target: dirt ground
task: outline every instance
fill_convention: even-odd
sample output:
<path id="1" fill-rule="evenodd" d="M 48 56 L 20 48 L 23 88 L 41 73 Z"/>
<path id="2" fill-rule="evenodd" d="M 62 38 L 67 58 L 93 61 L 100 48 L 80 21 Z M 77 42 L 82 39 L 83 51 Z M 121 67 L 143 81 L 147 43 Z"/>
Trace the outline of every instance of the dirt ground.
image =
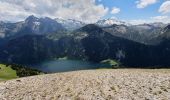
<path id="1" fill-rule="evenodd" d="M 0 100 L 170 100 L 170 69 L 159 69 L 155 70 L 143 69 L 101 69 L 99 70 L 92 70 L 78 71 L 62 73 L 51 74 L 29 77 L 3 82 L 0 83 Z"/>

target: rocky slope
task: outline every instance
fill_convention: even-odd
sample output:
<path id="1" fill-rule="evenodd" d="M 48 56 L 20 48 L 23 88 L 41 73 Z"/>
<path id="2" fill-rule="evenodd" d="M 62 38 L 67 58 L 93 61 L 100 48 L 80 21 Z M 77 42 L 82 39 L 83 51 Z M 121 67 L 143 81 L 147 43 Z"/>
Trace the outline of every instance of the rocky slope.
<path id="1" fill-rule="evenodd" d="M 61 73 L 45 75 L 30 77 L 14 80 L 9 81 L 0 83 L 0 99 L 3 100 L 21 100 L 19 99 L 26 100 L 98 100 L 153 100 L 169 100 L 170 98 L 170 70 L 160 69 L 162 70 L 156 70 L 128 69 L 124 69 L 108 70 L 100 69 L 102 70 L 97 70 L 79 71 L 75 72 Z"/>

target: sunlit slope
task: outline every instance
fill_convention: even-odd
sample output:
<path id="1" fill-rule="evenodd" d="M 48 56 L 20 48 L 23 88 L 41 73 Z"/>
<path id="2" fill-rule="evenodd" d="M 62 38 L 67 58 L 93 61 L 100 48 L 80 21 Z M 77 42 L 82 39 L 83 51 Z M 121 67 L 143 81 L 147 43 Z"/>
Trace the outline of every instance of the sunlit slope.
<path id="1" fill-rule="evenodd" d="M 13 79 L 18 77 L 16 73 L 16 70 L 14 70 L 9 66 L 5 66 L 7 65 L 0 64 L 0 81 L 5 80 Z"/>

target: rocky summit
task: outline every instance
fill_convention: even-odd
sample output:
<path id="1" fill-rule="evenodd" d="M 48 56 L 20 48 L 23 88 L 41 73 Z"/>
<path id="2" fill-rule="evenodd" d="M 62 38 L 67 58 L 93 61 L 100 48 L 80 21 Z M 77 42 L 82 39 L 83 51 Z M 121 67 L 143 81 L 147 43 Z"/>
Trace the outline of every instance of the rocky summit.
<path id="1" fill-rule="evenodd" d="M 36 76 L 7 81 L 0 83 L 0 100 L 170 100 L 170 70 L 164 69 L 157 69 L 153 70 L 145 69 L 113 69 L 115 70 L 107 69 L 101 69 L 97 70 L 80 71 L 61 73 L 52 74 Z"/>

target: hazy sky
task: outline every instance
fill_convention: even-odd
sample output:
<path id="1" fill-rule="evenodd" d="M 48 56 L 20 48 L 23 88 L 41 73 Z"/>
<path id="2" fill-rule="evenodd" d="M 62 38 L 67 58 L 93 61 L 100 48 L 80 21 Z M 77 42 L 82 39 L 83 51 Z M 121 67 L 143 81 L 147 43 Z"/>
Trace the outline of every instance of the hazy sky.
<path id="1" fill-rule="evenodd" d="M 133 23 L 153 22 L 157 21 L 158 22 L 166 22 L 164 23 L 170 22 L 170 0 L 0 0 L 0 20 L 11 21 L 18 21 L 23 20 L 28 16 L 30 15 L 34 15 L 38 17 L 45 17 L 45 16 L 53 18 L 60 18 L 67 19 L 72 18 L 70 19 L 75 19 L 86 22 L 95 22 L 100 19 L 109 18 L 113 17 L 118 19 L 127 21 Z"/>

